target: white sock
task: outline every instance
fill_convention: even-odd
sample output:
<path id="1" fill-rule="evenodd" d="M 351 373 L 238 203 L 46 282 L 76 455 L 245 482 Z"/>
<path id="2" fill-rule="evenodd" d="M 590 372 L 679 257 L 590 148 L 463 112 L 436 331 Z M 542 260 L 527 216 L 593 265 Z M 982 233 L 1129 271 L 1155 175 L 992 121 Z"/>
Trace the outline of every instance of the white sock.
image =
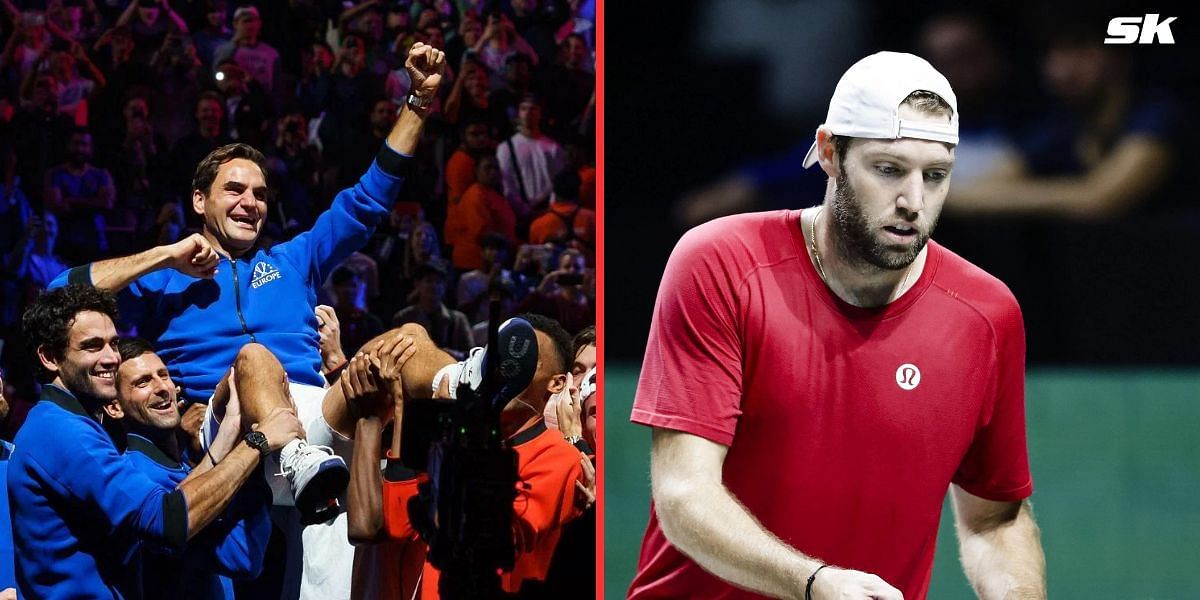
<path id="1" fill-rule="evenodd" d="M 449 395 L 451 399 L 456 399 L 456 392 L 463 366 L 463 362 L 456 362 L 444 366 L 436 373 L 432 383 L 432 393 L 435 397 L 443 380 L 448 377 L 448 385 Z"/>

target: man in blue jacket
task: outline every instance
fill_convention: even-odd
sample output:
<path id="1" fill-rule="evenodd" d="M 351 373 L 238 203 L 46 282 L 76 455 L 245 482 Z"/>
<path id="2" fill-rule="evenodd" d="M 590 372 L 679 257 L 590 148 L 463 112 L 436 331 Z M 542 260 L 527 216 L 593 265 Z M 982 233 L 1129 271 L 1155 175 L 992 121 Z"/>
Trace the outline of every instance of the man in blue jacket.
<path id="1" fill-rule="evenodd" d="M 271 531 L 269 508 L 271 501 L 270 491 L 262 477 L 250 476 L 225 511 L 181 552 L 148 543 L 139 544 L 136 552 L 128 563 L 130 569 L 140 569 L 143 599 L 155 599 L 234 600 L 231 578 L 246 579 L 257 577 L 261 571 Z M 121 423 L 127 434 L 126 456 L 149 478 L 168 491 L 174 489 L 192 473 L 201 474 L 222 460 L 242 438 L 245 430 L 241 423 L 236 383 L 230 386 L 231 395 L 222 424 L 208 453 L 193 469 L 182 458 L 182 452 L 176 432 L 180 422 L 176 388 L 165 365 L 148 342 L 139 338 L 121 339 L 118 345 L 121 361 L 116 373 L 117 399 L 104 406 L 105 414 Z M 261 369 L 275 369 L 281 375 L 283 370 L 264 350 L 260 350 Z"/>
<path id="2" fill-rule="evenodd" d="M 120 598 L 137 594 L 137 583 L 124 563 L 131 548 L 144 542 L 180 549 L 217 518 L 260 462 L 261 458 L 304 433 L 294 412 L 281 408 L 272 411 L 213 468 L 191 474 L 171 489 L 149 478 L 129 457 L 119 452 L 101 423 L 104 405 L 116 399 L 115 375 L 120 361 L 115 323 L 116 302 L 112 295 L 89 286 L 71 285 L 41 294 L 23 315 L 23 333 L 41 368 L 42 395 L 16 436 L 7 474 L 18 588 L 26 598 Z M 285 395 L 281 383 L 239 377 L 238 386 L 243 395 Z"/>
<path id="3" fill-rule="evenodd" d="M 425 118 L 443 77 L 444 53 L 420 42 L 411 48 L 405 66 L 412 80 L 412 92 L 375 160 L 356 185 L 340 192 L 312 229 L 270 249 L 255 248 L 268 211 L 265 160 L 260 152 L 242 143 L 219 147 L 199 163 L 193 181 L 192 208 L 204 221 L 203 231 L 171 245 L 157 247 L 133 256 L 92 263 L 69 270 L 57 283 L 86 283 L 118 293 L 122 315 L 155 344 L 188 403 L 208 403 L 202 436 L 207 444 L 215 434 L 229 390 L 221 384 L 243 345 L 260 343 L 280 361 L 289 379 L 290 400 L 243 395 L 241 411 L 252 422 L 293 402 L 309 437 L 286 445 L 268 468 L 287 477 L 270 477 L 276 504 L 296 504 L 305 523 L 320 523 L 333 515 L 333 500 L 343 491 L 350 476 L 344 462 L 329 446 L 349 457 L 349 432 L 336 432 L 325 415 L 346 409 L 344 403 L 326 402 L 315 314 L 316 288 L 341 261 L 366 243 L 375 227 L 386 217 L 403 183 L 406 166 L 416 149 Z"/>

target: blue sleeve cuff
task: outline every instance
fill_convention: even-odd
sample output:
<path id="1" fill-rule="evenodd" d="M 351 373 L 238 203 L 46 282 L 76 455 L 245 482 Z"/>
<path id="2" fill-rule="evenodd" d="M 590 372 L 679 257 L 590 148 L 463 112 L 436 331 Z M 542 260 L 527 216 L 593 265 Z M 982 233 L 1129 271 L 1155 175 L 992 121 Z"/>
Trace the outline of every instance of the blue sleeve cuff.
<path id="1" fill-rule="evenodd" d="M 395 177 L 403 177 L 407 175 L 408 165 L 411 161 L 412 156 L 400 153 L 392 149 L 385 141 L 376 157 L 376 164 L 386 173 Z"/>

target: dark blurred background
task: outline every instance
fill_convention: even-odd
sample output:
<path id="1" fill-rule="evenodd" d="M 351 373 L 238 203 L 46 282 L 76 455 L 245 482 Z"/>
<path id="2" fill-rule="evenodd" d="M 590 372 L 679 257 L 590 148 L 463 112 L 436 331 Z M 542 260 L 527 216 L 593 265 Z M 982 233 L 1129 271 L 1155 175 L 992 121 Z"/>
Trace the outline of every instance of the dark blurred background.
<path id="1" fill-rule="evenodd" d="M 954 85 L 962 117 L 952 192 L 934 238 L 1003 280 L 1017 296 L 1025 315 L 1028 344 L 1027 417 L 1035 506 L 1047 554 L 1050 597 L 1200 598 L 1200 584 L 1188 559 L 1200 545 L 1200 458 L 1195 430 L 1200 421 L 1200 317 L 1197 311 L 1200 203 L 1190 186 L 1198 119 L 1190 110 L 1200 98 L 1197 56 L 1200 22 L 1184 4 L 1032 2 L 862 2 L 763 0 L 611 2 L 606 10 L 606 280 L 606 598 L 622 598 L 634 571 L 649 506 L 649 431 L 628 421 L 661 272 L 675 242 L 689 227 L 719 215 L 750 210 L 798 209 L 822 202 L 826 177 L 820 170 L 799 167 L 840 75 L 861 57 L 883 50 L 914 52 L 932 61 Z M 1175 45 L 1103 45 L 1109 18 L 1150 14 L 1170 18 Z M 930 598 L 972 598 L 959 563 L 948 508 L 944 511 Z"/>

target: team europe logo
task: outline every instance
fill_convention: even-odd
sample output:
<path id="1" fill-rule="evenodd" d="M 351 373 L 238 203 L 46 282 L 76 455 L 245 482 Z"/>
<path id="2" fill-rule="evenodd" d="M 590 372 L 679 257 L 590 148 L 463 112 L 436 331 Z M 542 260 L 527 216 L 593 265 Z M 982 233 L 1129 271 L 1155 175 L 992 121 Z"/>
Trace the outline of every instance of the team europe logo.
<path id="1" fill-rule="evenodd" d="M 251 288 L 256 289 L 272 281 L 279 279 L 281 275 L 280 271 L 271 265 L 260 260 L 254 267 Z"/>
<path id="2" fill-rule="evenodd" d="M 921 378 L 921 373 L 918 367 L 913 364 L 906 363 L 897 368 L 895 377 L 898 386 L 907 391 L 914 389 L 920 384 Z"/>

